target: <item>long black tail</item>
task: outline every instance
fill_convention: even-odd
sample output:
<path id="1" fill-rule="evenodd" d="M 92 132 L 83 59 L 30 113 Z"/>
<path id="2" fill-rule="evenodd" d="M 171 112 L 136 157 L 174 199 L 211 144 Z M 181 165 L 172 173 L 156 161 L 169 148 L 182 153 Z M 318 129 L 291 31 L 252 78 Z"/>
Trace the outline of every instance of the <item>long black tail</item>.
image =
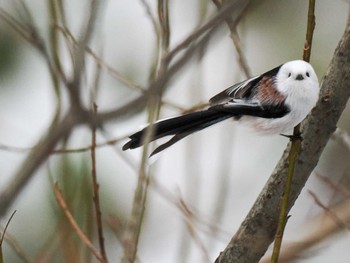
<path id="1" fill-rule="evenodd" d="M 151 156 L 165 149 L 187 136 L 193 133 L 208 127 L 212 125 L 222 121 L 233 116 L 233 113 L 215 111 L 211 109 L 195 112 L 172 118 L 158 121 L 159 122 L 154 123 L 153 130 L 153 136 L 151 141 L 170 135 L 174 135 L 169 141 L 161 145 L 152 152 Z M 130 140 L 123 146 L 123 150 L 132 149 L 139 147 L 143 144 L 144 134 L 145 136 L 148 126 L 140 131 L 130 136 Z"/>

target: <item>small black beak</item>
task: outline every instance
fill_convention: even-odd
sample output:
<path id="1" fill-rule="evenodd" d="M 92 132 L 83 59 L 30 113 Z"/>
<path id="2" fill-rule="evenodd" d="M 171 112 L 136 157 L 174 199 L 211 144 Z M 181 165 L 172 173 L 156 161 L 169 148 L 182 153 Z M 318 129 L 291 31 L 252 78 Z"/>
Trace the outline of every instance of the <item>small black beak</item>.
<path id="1" fill-rule="evenodd" d="M 298 74 L 296 77 L 296 80 L 303 80 L 304 78 L 302 74 Z"/>

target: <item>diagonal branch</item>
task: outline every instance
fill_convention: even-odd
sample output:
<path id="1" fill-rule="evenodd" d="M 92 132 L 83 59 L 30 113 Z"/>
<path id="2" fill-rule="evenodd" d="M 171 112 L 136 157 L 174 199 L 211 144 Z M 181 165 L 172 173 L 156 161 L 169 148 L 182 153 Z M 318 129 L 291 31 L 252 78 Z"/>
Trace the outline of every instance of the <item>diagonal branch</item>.
<path id="1" fill-rule="evenodd" d="M 68 220 L 73 229 L 77 234 L 84 244 L 89 248 L 92 253 L 99 261 L 100 262 L 105 263 L 107 262 L 104 257 L 93 244 L 88 238 L 84 232 L 81 229 L 77 223 L 73 216 L 69 210 L 60 190 L 58 186 L 58 185 L 57 181 L 54 186 L 54 191 L 57 202 L 62 209 Z"/>
<path id="2" fill-rule="evenodd" d="M 126 104 L 108 112 L 101 112 L 94 118 L 89 112 L 82 108 L 79 102 L 79 95 L 80 77 L 76 75 L 84 73 L 82 68 L 77 64 L 75 70 L 75 75 L 72 80 L 67 83 L 71 92 L 70 96 L 72 104 L 68 114 L 56 125 L 44 135 L 35 148 L 33 148 L 6 188 L 0 192 L 0 216 L 4 215 L 21 191 L 32 177 L 35 172 L 45 161 L 50 155 L 59 141 L 69 135 L 76 126 L 83 124 L 101 125 L 107 121 L 116 120 L 122 120 L 145 107 L 149 98 L 153 91 L 157 91 L 166 85 L 193 57 L 196 52 L 206 45 L 216 31 L 217 32 L 225 18 L 231 13 L 233 20 L 237 19 L 241 12 L 249 2 L 248 0 L 236 0 L 231 2 L 201 28 L 188 36 L 188 37 L 165 56 L 164 61 L 170 66 L 159 75 L 149 86 L 145 91 L 137 97 Z M 79 48 L 85 49 L 86 43 Z M 86 42 L 90 37 L 85 37 Z"/>
<path id="3" fill-rule="evenodd" d="M 347 28 L 337 47 L 327 72 L 321 84 L 321 88 L 320 99 L 311 114 L 303 124 L 303 134 L 302 151 L 297 160 L 294 179 L 290 199 L 290 204 L 288 212 L 293 205 L 310 175 L 316 165 L 323 150 L 329 139 L 336 128 L 336 124 L 342 113 L 350 96 L 350 77 L 350 35 L 350 28 Z M 217 263 L 230 262 L 258 262 L 263 255 L 273 240 L 278 221 L 280 198 L 283 193 L 288 167 L 288 156 L 290 145 L 289 144 L 273 173 L 237 232 L 233 237 L 225 249 L 216 260 Z"/>

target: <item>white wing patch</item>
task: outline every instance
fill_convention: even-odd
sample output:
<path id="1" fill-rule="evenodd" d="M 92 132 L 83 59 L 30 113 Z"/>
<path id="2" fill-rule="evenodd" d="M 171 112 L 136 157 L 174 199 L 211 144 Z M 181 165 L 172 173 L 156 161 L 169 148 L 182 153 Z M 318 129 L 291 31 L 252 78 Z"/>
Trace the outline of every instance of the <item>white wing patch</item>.
<path id="1" fill-rule="evenodd" d="M 249 87 L 248 87 L 250 83 L 260 77 L 262 76 L 257 76 L 255 77 L 254 77 L 236 84 L 232 86 L 221 92 L 215 96 L 210 99 L 210 104 L 213 105 L 227 102 L 233 99 L 240 99 L 241 97 L 238 93 L 244 89 L 247 88 L 253 88 L 253 86 Z"/>

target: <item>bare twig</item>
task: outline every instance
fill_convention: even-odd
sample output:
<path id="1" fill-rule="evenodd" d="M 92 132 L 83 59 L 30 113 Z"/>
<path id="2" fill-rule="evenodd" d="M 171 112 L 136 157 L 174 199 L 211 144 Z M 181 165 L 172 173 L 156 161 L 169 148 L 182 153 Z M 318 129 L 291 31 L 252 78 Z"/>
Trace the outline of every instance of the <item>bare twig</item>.
<path id="1" fill-rule="evenodd" d="M 102 216 L 100 204 L 99 193 L 99 185 L 97 181 L 96 162 L 96 155 L 95 151 L 96 141 L 96 126 L 92 126 L 92 142 L 91 153 L 92 167 L 92 171 L 93 195 L 93 201 L 95 208 L 95 212 L 98 234 L 99 245 L 100 247 L 100 252 L 103 258 L 104 262 L 108 262 L 104 243 L 104 239 L 102 221 Z M 97 105 L 93 103 L 93 114 L 97 114 Z"/>
<path id="2" fill-rule="evenodd" d="M 296 162 L 298 156 L 301 150 L 300 123 L 294 129 L 293 134 L 294 138 L 299 138 L 297 139 L 291 139 L 291 147 L 289 155 L 288 174 L 286 182 L 285 190 L 283 194 L 281 204 L 281 208 L 278 225 L 276 233 L 272 256 L 271 259 L 271 263 L 277 263 L 278 261 L 280 251 L 284 232 L 287 222 L 288 218 L 288 214 L 289 200 L 292 188 L 292 182 L 294 174 Z M 315 26 L 315 0 L 309 0 L 309 4 L 307 25 L 306 42 L 304 50 L 303 57 L 304 61 L 309 62 L 311 54 L 311 50 L 313 34 Z"/>
<path id="3" fill-rule="evenodd" d="M 2 250 L 3 246 L 2 248 L 3 240 L 4 240 L 7 228 L 8 227 L 10 222 L 11 222 L 11 220 L 16 212 L 16 209 L 12 214 L 7 222 L 2 234 L 0 240 L 0 262 L 2 263 L 4 262 L 3 257 L 3 252 Z"/>
<path id="4" fill-rule="evenodd" d="M 291 242 L 283 245 L 280 257 L 280 262 L 291 262 L 299 258 L 305 252 L 309 250 L 313 247 L 337 234 L 341 231 L 345 229 L 349 229 L 350 217 L 350 202 L 348 198 L 342 202 L 334 207 L 328 208 L 319 201 L 315 202 L 321 204 L 321 207 L 325 208 L 326 212 L 314 218 L 310 219 L 306 225 L 301 227 L 306 230 L 313 229 L 304 238 L 295 242 Z M 264 257 L 260 263 L 269 263 L 270 261 L 269 257 Z M 327 210 L 331 213 L 330 215 L 327 211 Z"/>
<path id="5" fill-rule="evenodd" d="M 325 176 L 323 176 L 316 172 L 314 172 L 317 177 L 321 180 L 329 187 L 333 190 L 338 193 L 340 193 L 344 195 L 348 198 L 350 198 L 350 190 L 345 186 L 341 184 L 336 184 L 331 180 Z"/>
<path id="6" fill-rule="evenodd" d="M 144 6 L 146 13 L 150 19 L 153 27 L 153 31 L 155 32 L 158 39 L 160 38 L 159 26 L 158 25 L 157 20 L 153 14 L 151 10 L 151 8 L 148 3 L 144 0 L 140 0 L 141 4 Z"/>
<path id="7" fill-rule="evenodd" d="M 76 153 L 80 153 L 90 151 L 92 147 L 92 145 L 87 146 L 75 148 L 60 148 L 52 151 L 51 154 L 57 154 Z M 29 151 L 33 149 L 33 147 L 19 147 L 10 145 L 0 144 L 0 150 L 11 152 L 23 153 L 27 153 Z M 123 136 L 123 137 L 111 139 L 107 141 L 96 143 L 95 148 L 101 148 L 107 146 L 114 145 L 127 138 L 127 136 Z"/>
<path id="8" fill-rule="evenodd" d="M 107 121 L 124 118 L 129 115 L 134 113 L 145 107 L 148 101 L 150 94 L 150 86 L 154 90 L 164 87 L 171 79 L 193 56 L 202 46 L 207 44 L 210 38 L 227 15 L 231 14 L 236 17 L 247 4 L 246 0 L 237 0 L 232 2 L 224 8 L 211 20 L 199 30 L 195 32 L 188 37 L 178 46 L 165 57 L 168 64 L 172 58 L 185 48 L 187 48 L 175 62 L 171 64 L 167 71 L 161 74 L 151 83 L 146 91 L 131 101 L 122 106 L 108 112 L 104 112 L 98 113 L 96 118 L 92 118 L 90 113 L 81 108 L 72 101 L 72 108 L 69 112 L 54 128 L 50 130 L 30 153 L 11 180 L 8 187 L 4 191 L 0 193 L 0 215 L 4 214 L 20 192 L 38 168 L 47 158 L 58 142 L 63 138 L 68 136 L 74 127 L 81 124 L 102 124 Z M 72 91 L 76 83 L 70 83 Z"/>
<path id="9" fill-rule="evenodd" d="M 343 77 L 350 75 L 350 28 L 347 28 L 338 44 L 327 72 L 321 83 L 320 98 L 316 106 L 303 124 L 303 133 L 302 150 L 297 159 L 291 194 L 289 202 L 288 211 L 290 210 L 310 175 L 316 165 L 323 150 L 330 137 L 336 129 L 336 125 L 348 101 L 350 94 L 350 79 Z M 246 218 L 242 223 L 239 229 L 226 248 L 215 262 L 258 262 L 266 251 L 273 239 L 277 229 L 280 203 L 280 198 L 283 193 L 287 175 L 288 159 L 290 148 L 289 144 L 271 176 Z"/>
<path id="10" fill-rule="evenodd" d="M 148 102 L 149 107 L 148 118 L 148 122 L 151 124 L 147 130 L 144 141 L 146 146 L 143 149 L 142 157 L 139 172 L 139 176 L 134 198 L 132 208 L 131 217 L 126 227 L 124 241 L 123 239 L 124 247 L 124 254 L 121 262 L 131 263 L 136 261 L 138 242 L 139 239 L 142 223 L 143 216 L 146 208 L 146 203 L 150 178 L 149 171 L 147 165 L 148 155 L 148 148 L 153 132 L 153 124 L 159 115 L 161 103 L 162 92 L 165 85 L 154 85 L 149 87 L 150 96 Z M 168 67 L 168 61 L 164 60 L 164 58 L 168 53 L 170 33 L 169 22 L 168 0 L 158 0 L 158 14 L 161 31 L 160 40 L 161 42 L 158 57 L 155 75 L 155 78 L 157 78 L 165 73 Z"/>
<path id="11" fill-rule="evenodd" d="M 126 86 L 133 89 L 137 91 L 143 92 L 144 91 L 142 87 L 135 83 L 130 79 L 125 76 L 107 63 L 90 47 L 89 46 L 85 46 L 85 51 L 92 56 L 98 66 L 99 66 L 117 80 L 119 81 Z M 61 31 L 65 38 L 76 48 L 78 48 L 78 42 L 68 28 L 57 25 L 56 24 L 57 29 Z"/>
<path id="12" fill-rule="evenodd" d="M 199 247 L 201 252 L 202 252 L 205 262 L 211 262 L 208 252 L 206 248 L 197 233 L 194 223 L 195 216 L 191 210 L 187 205 L 184 200 L 180 198 L 177 205 L 180 210 L 183 214 L 185 218 L 184 220 L 187 230 L 194 241 Z"/>
<path id="13" fill-rule="evenodd" d="M 99 261 L 104 263 L 106 262 L 103 256 L 98 250 L 92 243 L 80 228 L 69 210 L 60 191 L 58 187 L 58 183 L 56 182 L 54 186 L 54 191 L 56 199 L 58 203 L 63 210 L 70 224 L 79 237 L 82 241 L 90 250 L 95 256 Z"/>
<path id="14" fill-rule="evenodd" d="M 31 260 L 30 260 L 28 256 L 25 253 L 16 240 L 11 234 L 3 232 L 5 235 L 4 239 L 9 246 L 14 250 L 18 257 L 26 263 L 35 262 Z"/>
<path id="15" fill-rule="evenodd" d="M 349 226 L 338 217 L 332 210 L 322 203 L 315 193 L 309 190 L 308 191 L 308 192 L 313 199 L 316 204 L 324 210 L 327 215 L 331 217 L 333 221 L 337 224 L 339 228 L 345 228 L 349 229 Z"/>
<path id="16" fill-rule="evenodd" d="M 233 21 L 236 22 L 241 11 L 249 4 L 249 1 L 241 1 L 235 0 L 237 1 L 231 1 L 220 10 L 219 13 L 204 25 L 195 31 L 171 51 L 169 53 L 166 59 L 170 60 L 180 52 L 185 49 L 196 40 L 204 35 L 207 31 L 218 27 L 228 16 L 232 16 Z"/>
<path id="17" fill-rule="evenodd" d="M 78 112 L 82 111 L 83 107 L 81 103 L 81 84 L 82 78 L 85 73 L 85 48 L 88 44 L 92 35 L 95 23 L 96 23 L 98 11 L 100 6 L 100 1 L 95 0 L 91 0 L 89 8 L 89 12 L 86 20 L 86 24 L 84 24 L 77 42 L 78 44 L 73 54 L 73 75 L 69 81 L 66 84 L 69 94 L 70 101 L 72 110 Z"/>
<path id="18" fill-rule="evenodd" d="M 237 30 L 238 20 L 234 20 L 230 17 L 226 17 L 226 22 L 230 30 L 231 34 L 231 38 L 232 40 L 238 56 L 238 62 L 246 78 L 252 77 L 251 76 L 251 71 L 248 64 L 247 59 L 242 49 L 242 47 L 240 39 Z M 228 1 L 216 0 L 212 0 L 219 10 L 222 6 Z M 242 14 L 239 16 L 242 17 Z M 243 14 L 244 10 L 242 10 Z"/>
<path id="19" fill-rule="evenodd" d="M 24 39 L 34 47 L 40 51 L 41 51 L 43 47 L 43 43 L 41 38 L 39 36 L 33 24 L 28 23 L 33 21 L 29 20 L 27 24 L 22 23 L 9 14 L 9 13 L 1 8 L 0 9 L 0 18 L 7 24 L 17 33 Z"/>
<path id="20" fill-rule="evenodd" d="M 32 147 L 20 147 L 11 145 L 1 144 L 0 145 L 0 150 L 11 152 L 24 153 L 25 153 L 32 149 Z"/>
<path id="21" fill-rule="evenodd" d="M 9 206 L 14 200 L 17 195 L 21 191 L 28 181 L 35 170 L 44 162 L 58 142 L 60 140 L 68 135 L 73 127 L 79 122 L 75 115 L 67 114 L 65 118 L 60 122 L 54 130 L 48 132 L 44 138 L 30 151 L 26 160 L 22 165 L 13 179 L 7 187 L 0 194 L 0 215 L 3 215 L 7 210 Z"/>
<path id="22" fill-rule="evenodd" d="M 7 229 L 12 219 L 16 212 L 16 209 L 11 215 L 7 222 L 2 234 L 0 240 L 0 247 L 2 246 L 3 242 L 6 232 Z"/>

